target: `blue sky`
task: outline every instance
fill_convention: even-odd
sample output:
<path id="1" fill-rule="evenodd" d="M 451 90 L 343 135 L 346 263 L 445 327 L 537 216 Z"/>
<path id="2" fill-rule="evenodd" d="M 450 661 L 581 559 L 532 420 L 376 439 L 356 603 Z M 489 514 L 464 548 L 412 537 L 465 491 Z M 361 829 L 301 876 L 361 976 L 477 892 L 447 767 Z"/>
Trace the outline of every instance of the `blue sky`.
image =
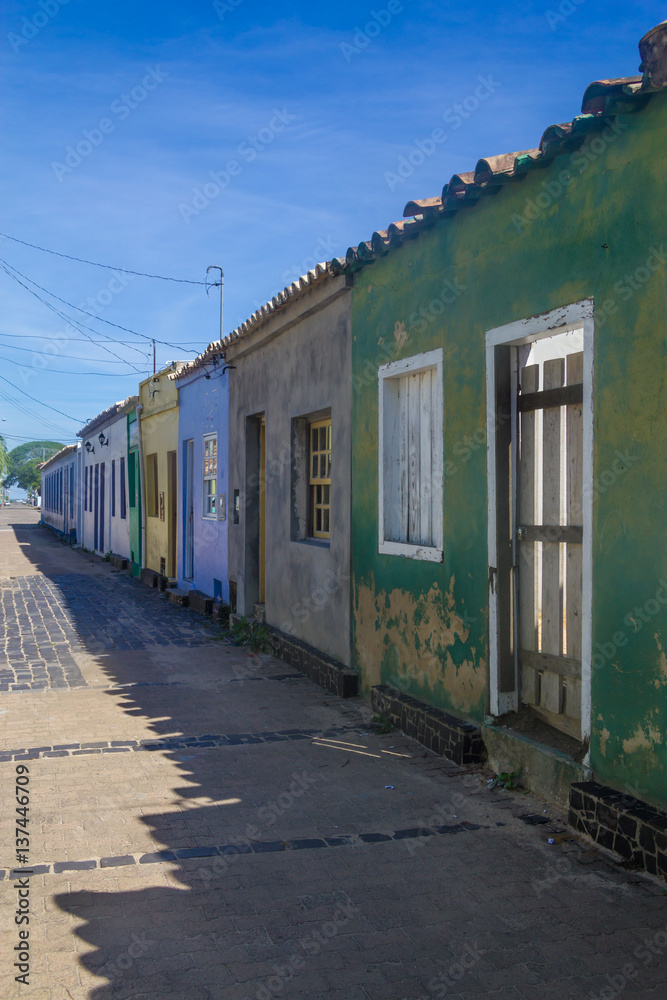
<path id="1" fill-rule="evenodd" d="M 316 261 L 336 256 L 399 217 L 408 199 L 436 195 L 453 173 L 472 169 L 479 157 L 535 147 L 545 127 L 577 115 L 588 82 L 637 73 L 639 37 L 664 18 L 663 4 L 593 0 L 454 5 L 421 0 L 278 5 L 249 0 L 203 0 L 97 4 L 89 0 L 5 0 L 0 28 L 4 71 L 2 127 L 3 233 L 69 255 L 151 273 L 203 282 L 208 265 L 222 264 L 225 272 L 225 334 Z M 157 338 L 157 365 L 195 355 L 219 334 L 219 299 L 200 286 L 118 275 L 0 239 L 0 256 L 15 277 L 0 271 L 3 304 L 0 332 L 0 429 L 11 448 L 29 437 L 73 441 L 78 427 L 112 402 L 130 395 L 151 365 L 149 339 Z M 447 137 L 409 177 L 397 178 L 399 162 L 439 127 Z M 97 314 L 97 320 L 50 298 L 21 275 L 64 300 Z M 454 109 L 477 91 L 479 107 L 463 118 Z M 62 311 L 59 317 L 20 285 L 17 278 Z M 71 316 L 92 329 L 72 329 Z"/>

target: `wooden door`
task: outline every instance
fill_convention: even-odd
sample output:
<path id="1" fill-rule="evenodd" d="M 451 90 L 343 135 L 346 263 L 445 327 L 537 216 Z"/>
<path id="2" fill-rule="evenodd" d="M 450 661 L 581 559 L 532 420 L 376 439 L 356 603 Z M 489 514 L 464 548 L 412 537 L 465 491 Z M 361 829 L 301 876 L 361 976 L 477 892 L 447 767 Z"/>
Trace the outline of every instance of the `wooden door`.
<path id="1" fill-rule="evenodd" d="M 63 532 L 66 537 L 69 533 L 69 528 L 70 520 L 69 516 L 70 490 L 69 468 L 66 467 L 63 476 Z"/>
<path id="2" fill-rule="evenodd" d="M 175 450 L 167 453 L 168 467 L 168 485 L 167 489 L 168 545 L 167 575 L 172 578 L 176 577 L 177 568 L 176 564 L 177 550 L 177 459 Z"/>
<path id="3" fill-rule="evenodd" d="M 105 463 L 100 463 L 100 491 L 99 514 L 99 549 L 103 554 L 105 550 L 105 492 L 106 488 Z"/>
<path id="4" fill-rule="evenodd" d="M 194 488 L 194 441 L 189 439 L 186 443 L 185 452 L 186 467 L 184 471 L 184 498 L 185 520 L 184 559 L 184 578 L 191 581 L 194 576 L 194 498 L 193 494 Z"/>
<path id="5" fill-rule="evenodd" d="M 522 703 L 531 706 L 547 723 L 581 740 L 582 670 L 583 414 L 583 352 L 547 358 L 520 370 L 518 402 L 519 443 L 515 541 L 518 569 L 518 607 L 517 640 Z"/>
<path id="6" fill-rule="evenodd" d="M 99 464 L 95 464 L 94 469 L 94 551 L 98 550 L 99 512 Z"/>
<path id="7" fill-rule="evenodd" d="M 265 421 L 263 417 L 260 426 L 259 473 L 259 599 L 259 603 L 263 604 L 265 600 L 265 508 L 266 485 L 265 466 Z"/>

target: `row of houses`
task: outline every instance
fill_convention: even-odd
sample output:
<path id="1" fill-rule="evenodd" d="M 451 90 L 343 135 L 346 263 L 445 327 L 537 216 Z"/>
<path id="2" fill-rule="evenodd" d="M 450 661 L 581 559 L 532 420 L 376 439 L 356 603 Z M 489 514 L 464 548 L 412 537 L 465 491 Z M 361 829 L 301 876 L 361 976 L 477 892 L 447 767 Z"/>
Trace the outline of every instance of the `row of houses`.
<path id="1" fill-rule="evenodd" d="M 667 706 L 665 518 L 665 368 L 666 278 L 664 164 L 667 151 L 667 21 L 641 39 L 641 75 L 592 83 L 574 120 L 547 128 L 535 149 L 480 159 L 472 171 L 452 176 L 438 196 L 407 202 L 403 219 L 300 278 L 191 363 L 176 362 L 140 384 L 138 394 L 106 410 L 79 431 L 80 444 L 65 449 L 43 466 L 43 520 L 88 549 L 126 558 L 133 574 L 166 588 L 181 601 L 201 595 L 229 603 L 238 614 L 266 621 L 281 655 L 339 694 L 361 694 L 424 743 L 464 764 L 486 758 L 498 770 L 520 770 L 522 783 L 569 807 L 574 825 L 651 871 L 667 871 L 666 845 L 639 830 L 663 822 L 667 799 Z"/>

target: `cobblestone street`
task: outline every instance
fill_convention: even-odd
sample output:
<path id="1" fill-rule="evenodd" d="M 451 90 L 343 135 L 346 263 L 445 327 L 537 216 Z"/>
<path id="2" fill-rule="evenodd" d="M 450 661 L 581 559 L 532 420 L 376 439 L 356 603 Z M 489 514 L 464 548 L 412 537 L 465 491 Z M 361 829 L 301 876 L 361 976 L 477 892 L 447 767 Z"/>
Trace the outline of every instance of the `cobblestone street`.
<path id="1" fill-rule="evenodd" d="M 251 655 L 220 640 L 218 627 L 86 553 L 74 552 L 37 524 L 38 511 L 2 508 L 0 512 L 0 578 L 5 642 L 0 670 L 0 770 L 6 807 L 2 851 L 2 1000 L 273 1000 L 423 1000 L 446 997 L 450 1000 L 663 1000 L 667 995 L 667 895 L 660 883 L 626 870 L 569 831 L 562 815 L 528 794 L 488 788 L 486 772 L 460 769 L 397 732 L 381 735 L 369 730 L 370 708 L 362 699 L 339 700 L 270 655 Z M 17 891 L 14 787 L 18 767 L 29 773 L 29 986 L 15 981 Z"/>

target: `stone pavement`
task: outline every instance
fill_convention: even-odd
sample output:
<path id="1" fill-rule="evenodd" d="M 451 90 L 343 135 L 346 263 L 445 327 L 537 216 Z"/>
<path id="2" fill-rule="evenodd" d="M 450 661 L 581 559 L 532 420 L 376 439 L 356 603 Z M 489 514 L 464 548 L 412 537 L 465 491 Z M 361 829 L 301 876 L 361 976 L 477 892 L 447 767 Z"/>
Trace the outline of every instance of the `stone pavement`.
<path id="1" fill-rule="evenodd" d="M 215 639 L 216 627 L 95 559 L 67 548 L 34 523 L 34 512 L 0 511 L 0 584 L 8 634 L 7 659 L 16 676 L 0 694 L 0 770 L 6 819 L 14 814 L 16 775 L 29 793 L 28 854 L 33 876 L 16 878 L 16 833 L 12 821 L 2 827 L 1 1000 L 273 1000 L 428 1000 L 576 1000 L 587 998 L 634 1000 L 667 997 L 667 897 L 661 885 L 624 869 L 567 831 L 562 817 L 531 796 L 488 789 L 485 774 L 457 768 L 397 732 L 380 736 L 368 730 L 369 709 L 363 701 L 339 701 L 270 656 L 254 656 Z M 14 919 L 28 899 L 30 985 L 15 982 L 20 929 Z"/>

